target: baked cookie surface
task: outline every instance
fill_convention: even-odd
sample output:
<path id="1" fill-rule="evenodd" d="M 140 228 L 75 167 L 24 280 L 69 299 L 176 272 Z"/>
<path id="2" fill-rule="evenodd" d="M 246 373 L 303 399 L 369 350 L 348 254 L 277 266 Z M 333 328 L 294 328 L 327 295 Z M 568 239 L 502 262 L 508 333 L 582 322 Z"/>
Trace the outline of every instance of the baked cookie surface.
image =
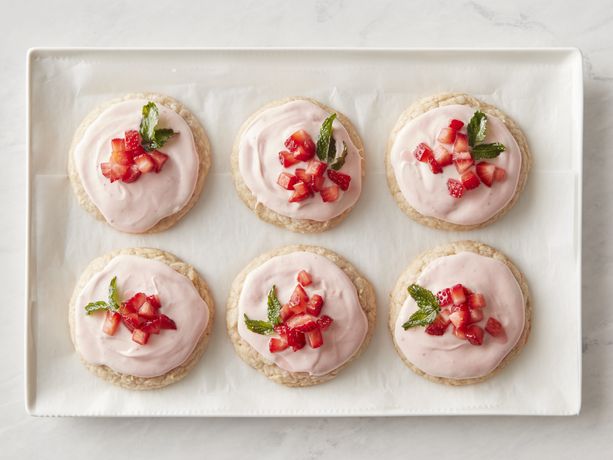
<path id="1" fill-rule="evenodd" d="M 531 165 L 531 154 L 525 137 L 514 121 L 497 108 L 466 94 L 458 93 L 448 93 L 421 99 L 410 106 L 399 118 L 390 136 L 385 161 L 388 184 L 393 197 L 404 212 L 419 223 L 435 228 L 447 230 L 470 230 L 486 226 L 496 221 L 512 208 L 524 188 Z M 485 137 L 462 151 L 455 151 L 470 140 L 468 125 L 477 111 L 485 115 Z M 483 153 L 484 145 L 502 144 L 505 151 L 492 158 L 490 152 Z M 460 122 L 446 139 L 444 130 L 449 130 L 452 119 Z M 417 149 L 422 143 L 430 148 L 425 155 Z M 475 146 L 482 150 L 479 155 L 475 155 Z M 429 162 L 430 157 L 434 159 L 434 165 Z"/>
<path id="2" fill-rule="evenodd" d="M 247 363 L 273 381 L 292 387 L 309 386 L 329 381 L 361 354 L 370 341 L 374 328 L 376 313 L 375 292 L 370 284 L 349 262 L 330 250 L 315 246 L 295 245 L 280 248 L 261 255 L 248 264 L 234 280 L 227 304 L 226 316 L 228 333 L 238 355 Z M 296 327 L 307 326 L 306 339 L 294 352 L 292 342 L 282 344 L 281 349 L 273 348 L 282 342 L 283 333 L 258 334 L 248 329 L 245 314 L 249 320 L 267 320 L 267 299 L 273 287 L 277 298 L 283 306 L 280 313 L 281 326 Z M 298 302 L 292 304 L 297 290 L 305 292 L 309 303 L 306 312 L 284 313 L 293 304 L 299 309 Z M 319 324 L 327 317 L 331 319 L 331 324 L 322 326 L 321 333 L 314 327 L 308 328 L 309 316 Z M 297 274 L 305 271 L 312 280 L 303 286 L 299 284 Z M 318 295 L 322 301 L 314 312 L 311 307 Z M 312 343 L 311 332 L 319 335 L 320 342 Z"/>
<path id="3" fill-rule="evenodd" d="M 458 241 L 429 250 L 416 257 L 399 279 L 391 295 L 389 327 L 396 350 L 406 365 L 418 374 L 432 381 L 449 385 L 462 385 L 478 383 L 491 377 L 521 351 L 527 341 L 531 327 L 532 306 L 528 287 L 523 275 L 505 255 L 490 246 L 474 241 Z M 419 308 L 407 289 L 414 283 L 432 292 L 440 303 L 441 310 L 438 316 L 447 318 L 442 323 L 442 330 L 428 332 L 428 326 L 403 327 Z M 467 325 L 458 327 L 464 332 L 456 336 L 456 324 L 464 308 L 469 316 L 475 311 L 477 317 L 469 320 Z M 464 293 L 460 292 L 461 299 L 445 295 L 444 290 L 460 284 L 464 287 Z M 468 340 L 464 335 L 473 325 L 478 333 L 474 340 Z M 451 323 L 449 312 L 459 311 Z M 432 324 L 435 329 L 441 320 L 437 318 Z M 494 318 L 501 327 L 495 328 L 496 322 L 490 323 L 490 318 Z"/>
<path id="4" fill-rule="evenodd" d="M 93 260 L 81 275 L 75 288 L 69 306 L 69 321 L 71 337 L 76 350 L 86 368 L 105 380 L 128 389 L 143 390 L 160 388 L 181 380 L 196 364 L 205 350 L 211 333 L 215 310 L 212 297 L 206 284 L 193 267 L 167 252 L 150 248 L 127 248 L 108 253 Z M 134 327 L 145 332 L 150 325 L 137 307 L 138 315 L 134 316 L 126 305 L 142 292 L 148 295 L 155 295 L 162 306 L 154 313 L 162 313 L 176 327 L 148 333 L 144 343 L 136 343 Z M 107 330 L 107 310 L 86 313 L 85 306 L 92 302 L 105 301 L 109 293 L 109 282 L 115 277 L 121 307 L 117 311 L 121 318 L 111 335 Z"/>
<path id="5" fill-rule="evenodd" d="M 210 145 L 204 130 L 196 118 L 184 105 L 168 96 L 151 93 L 131 93 L 101 105 L 86 116 L 75 133 L 69 153 L 68 170 L 71 183 L 79 204 L 98 219 L 106 222 L 118 230 L 129 233 L 151 233 L 163 231 L 172 226 L 190 210 L 199 198 L 211 164 Z M 173 129 L 177 134 L 168 139 L 160 149 L 168 158 L 159 173 L 142 174 L 136 181 L 127 183 L 122 180 L 111 182 L 102 174 L 101 165 L 109 161 L 112 139 L 123 138 L 125 132 L 139 129 L 143 107 L 149 102 L 154 102 L 158 110 L 160 127 Z"/>

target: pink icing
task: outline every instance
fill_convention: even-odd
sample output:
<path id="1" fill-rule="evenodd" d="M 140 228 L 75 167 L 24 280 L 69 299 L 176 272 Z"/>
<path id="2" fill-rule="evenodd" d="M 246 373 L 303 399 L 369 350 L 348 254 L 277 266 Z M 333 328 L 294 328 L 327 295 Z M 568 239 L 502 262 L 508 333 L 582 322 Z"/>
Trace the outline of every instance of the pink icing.
<path id="1" fill-rule="evenodd" d="M 198 176 L 199 160 L 191 130 L 183 118 L 172 110 L 157 103 L 160 116 L 159 126 L 180 132 L 171 138 L 161 150 L 170 157 L 160 173 L 143 174 L 135 183 L 125 183 L 118 181 L 112 183 L 101 174 L 100 163 L 109 161 L 111 150 L 111 139 L 124 136 L 125 131 L 139 128 L 142 109 L 148 100 L 126 100 L 108 108 L 99 115 L 86 130 L 74 153 L 74 163 L 82 183 L 90 199 L 98 208 L 110 225 L 121 231 L 132 233 L 141 233 L 151 228 L 162 219 L 177 212 L 185 206 L 193 194 Z"/>
<path id="2" fill-rule="evenodd" d="M 240 173 L 245 183 L 259 203 L 280 214 L 291 218 L 308 219 L 321 222 L 326 221 L 341 214 L 356 203 L 361 193 L 361 158 L 346 129 L 336 120 L 333 124 L 333 135 L 336 141 L 337 152 L 341 152 L 345 141 L 349 152 L 341 172 L 351 175 L 350 189 L 341 193 L 336 202 L 324 203 L 319 195 L 296 203 L 287 202 L 292 193 L 283 189 L 276 182 L 281 172 L 293 173 L 296 168 L 305 168 L 307 163 L 299 163 L 289 168 L 285 168 L 279 163 L 278 153 L 285 149 L 283 143 L 291 134 L 301 129 L 306 130 L 316 142 L 322 123 L 330 114 L 318 106 L 306 100 L 296 100 L 266 110 L 259 115 L 244 132 L 240 141 L 238 157 Z M 327 176 L 325 186 L 333 185 Z"/>
<path id="3" fill-rule="evenodd" d="M 398 133 L 391 150 L 391 162 L 397 182 L 403 195 L 410 205 L 423 215 L 437 218 L 454 224 L 465 225 L 479 224 L 491 218 L 511 200 L 517 188 L 522 161 L 520 149 L 514 138 L 502 121 L 488 114 L 487 136 L 484 142 L 501 142 L 507 149 L 496 158 L 487 161 L 506 170 L 507 176 L 505 181 L 495 182 L 490 188 L 482 184 L 477 188 L 466 192 L 462 198 L 458 199 L 449 195 L 447 188 L 447 178 L 453 178 L 459 180 L 460 176 L 453 164 L 445 167 L 442 174 L 433 174 L 427 164 L 417 160 L 413 154 L 413 150 L 421 141 L 434 148 L 440 129 L 448 126 L 450 119 L 458 119 L 467 124 L 475 112 L 474 108 L 464 105 L 448 105 L 431 110 L 408 122 Z"/>
<path id="4" fill-rule="evenodd" d="M 153 377 L 162 375 L 183 363 L 192 352 L 209 320 L 208 307 L 195 288 L 190 280 L 162 262 L 131 255 L 119 255 L 111 260 L 104 268 L 90 279 L 76 300 L 75 317 L 75 341 L 76 347 L 86 361 L 93 364 L 106 365 L 115 371 L 140 377 Z M 125 301 L 137 292 L 143 292 L 149 295 L 158 294 L 162 306 L 160 311 L 174 320 L 178 330 L 162 330 L 159 335 L 152 334 L 147 344 L 142 346 L 132 341 L 130 332 L 122 323 L 113 337 L 102 332 L 105 313 L 86 314 L 83 308 L 88 302 L 107 299 L 109 282 L 116 275 L 121 298 Z"/>
<path id="5" fill-rule="evenodd" d="M 458 379 L 482 377 L 495 369 L 518 341 L 523 331 L 525 319 L 525 308 L 524 299 L 520 288 L 510 269 L 503 263 L 497 260 L 470 252 L 463 252 L 458 254 L 439 258 L 427 265 L 415 283 L 436 293 L 440 290 L 460 283 L 473 291 L 483 293 L 487 304 L 484 310 L 484 319 L 476 324 L 483 328 L 487 320 L 492 315 L 504 326 L 508 338 L 506 342 L 494 338 L 485 332 L 483 345 L 477 346 L 453 336 L 451 324 L 443 336 L 434 336 L 425 333 L 423 327 L 412 328 L 405 331 L 401 326 L 417 308 L 415 301 L 409 296 L 402 307 L 394 328 L 394 339 L 400 350 L 408 360 L 427 373 L 434 376 Z"/>
<path id="6" fill-rule="evenodd" d="M 308 252 L 296 252 L 274 257 L 249 273 L 245 280 L 238 304 L 238 334 L 267 360 L 290 372 L 307 372 L 312 375 L 324 375 L 344 364 L 360 348 L 368 329 L 367 319 L 360 305 L 356 289 L 352 282 L 338 266 L 325 257 Z M 297 283 L 296 277 L 299 270 L 305 270 L 312 275 L 313 283 L 305 288 L 308 295 L 318 294 L 322 296 L 325 302 L 321 313 L 332 317 L 334 321 L 330 327 L 323 332 L 324 343 L 321 348 L 311 349 L 308 344 L 302 349 L 296 352 L 289 348 L 281 352 L 269 353 L 269 336 L 256 334 L 247 329 L 242 318 L 245 313 L 252 319 L 267 320 L 267 295 L 272 286 L 276 284 L 278 297 L 282 304 L 288 301 Z"/>

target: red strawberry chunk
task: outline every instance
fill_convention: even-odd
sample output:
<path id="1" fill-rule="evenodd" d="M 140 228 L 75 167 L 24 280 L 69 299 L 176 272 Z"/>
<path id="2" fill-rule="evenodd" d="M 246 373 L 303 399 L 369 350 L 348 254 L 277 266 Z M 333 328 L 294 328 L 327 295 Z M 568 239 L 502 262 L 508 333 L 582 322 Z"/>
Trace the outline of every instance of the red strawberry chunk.
<path id="1" fill-rule="evenodd" d="M 466 303 L 466 297 L 463 285 L 461 284 L 457 284 L 450 288 L 450 292 L 451 298 L 455 306 L 456 305 L 460 305 Z"/>
<path id="2" fill-rule="evenodd" d="M 138 311 L 139 316 L 140 316 L 147 319 L 152 319 L 156 317 L 158 313 L 157 309 L 152 306 L 148 301 L 145 301 L 141 306 Z"/>
<path id="3" fill-rule="evenodd" d="M 134 182 L 140 177 L 141 173 L 141 172 L 136 164 L 131 164 L 122 178 L 123 183 L 129 183 Z"/>
<path id="4" fill-rule="evenodd" d="M 322 189 L 320 193 L 322 198 L 323 202 L 333 202 L 337 200 L 339 196 L 339 186 L 337 185 L 331 185 L 333 186 L 326 187 Z"/>
<path id="5" fill-rule="evenodd" d="M 349 175 L 330 169 L 326 172 L 331 181 L 338 185 L 342 189 L 340 190 L 346 191 L 349 187 L 351 179 Z"/>
<path id="6" fill-rule="evenodd" d="M 461 129 L 464 125 L 465 124 L 461 121 L 456 119 L 452 119 L 450 122 L 449 127 L 456 130 L 456 131 Z"/>
<path id="7" fill-rule="evenodd" d="M 447 325 L 450 323 L 449 317 L 451 313 L 451 309 L 449 308 L 442 308 L 439 315 L 442 321 Z"/>
<path id="8" fill-rule="evenodd" d="M 463 174 L 465 172 L 470 169 L 470 168 L 473 164 L 474 163 L 472 159 L 455 159 L 453 162 L 459 174 Z"/>
<path id="9" fill-rule="evenodd" d="M 292 347 L 293 351 L 297 351 L 301 349 L 305 346 L 306 343 L 305 334 L 295 329 L 289 329 L 287 335 L 288 344 Z"/>
<path id="10" fill-rule="evenodd" d="M 103 332 L 106 334 L 111 336 L 115 334 L 120 323 L 121 319 L 121 315 L 119 313 L 108 310 L 106 312 L 105 321 L 103 325 Z"/>
<path id="11" fill-rule="evenodd" d="M 269 352 L 274 353 L 282 351 L 288 348 L 290 346 L 286 337 L 280 337 L 278 338 L 274 337 L 269 340 Z"/>
<path id="12" fill-rule="evenodd" d="M 425 332 L 430 335 L 435 335 L 439 336 L 444 334 L 448 326 L 449 322 L 446 322 L 439 314 L 434 321 L 425 328 Z"/>
<path id="13" fill-rule="evenodd" d="M 139 313 L 127 313 L 129 314 L 124 314 L 121 319 L 124 324 L 128 329 L 128 330 L 132 331 L 136 328 L 138 328 L 142 321 L 141 320 L 138 314 Z"/>
<path id="14" fill-rule="evenodd" d="M 469 170 L 462 174 L 461 179 L 463 186 L 468 190 L 473 189 L 478 187 L 480 183 L 479 179 L 476 174 L 472 171 Z"/>
<path id="15" fill-rule="evenodd" d="M 133 161 L 133 155 L 129 152 L 125 150 L 120 150 L 118 151 L 113 151 L 111 155 L 111 163 L 115 163 L 117 164 L 129 166 Z"/>
<path id="16" fill-rule="evenodd" d="M 111 140 L 112 150 L 114 152 L 121 152 L 125 151 L 125 142 L 123 138 L 116 138 Z"/>
<path id="17" fill-rule="evenodd" d="M 322 315 L 319 319 L 318 317 L 317 323 L 319 327 L 322 331 L 324 331 L 332 324 L 333 320 L 332 318 L 327 315 Z"/>
<path id="18" fill-rule="evenodd" d="M 140 292 L 135 294 L 129 299 L 125 302 L 126 305 L 131 312 L 137 312 L 147 299 L 147 297 L 144 293 Z"/>
<path id="19" fill-rule="evenodd" d="M 156 164 L 153 159 L 149 154 L 145 153 L 134 158 L 134 161 L 138 168 L 142 173 L 148 173 L 155 170 Z"/>
<path id="20" fill-rule="evenodd" d="M 324 303 L 324 299 L 318 294 L 314 294 L 307 303 L 307 313 L 312 314 L 310 315 L 318 316 L 320 313 Z"/>
<path id="21" fill-rule="evenodd" d="M 453 160 L 451 152 L 448 149 L 441 145 L 438 145 L 434 151 L 434 158 L 438 164 L 442 167 L 452 164 Z"/>
<path id="22" fill-rule="evenodd" d="M 295 132 L 286 140 L 284 144 L 287 149 L 291 152 L 296 152 L 299 148 L 303 148 L 303 153 L 310 156 L 306 160 L 302 159 L 302 161 L 306 161 L 314 156 L 316 147 L 310 135 L 304 130 L 300 130 Z"/>
<path id="23" fill-rule="evenodd" d="M 150 334 L 140 329 L 134 329 L 132 333 L 132 340 L 137 343 L 141 345 L 146 345 L 149 339 L 150 335 Z"/>
<path id="24" fill-rule="evenodd" d="M 443 169 L 442 168 L 433 157 L 428 160 L 428 164 L 433 174 L 437 174 L 442 173 Z"/>
<path id="25" fill-rule="evenodd" d="M 311 284 L 312 282 L 312 278 L 310 274 L 304 270 L 302 270 L 298 273 L 297 278 L 297 280 L 301 285 L 305 287 Z"/>
<path id="26" fill-rule="evenodd" d="M 306 172 L 306 174 L 313 176 L 323 176 L 324 173 L 327 168 L 327 164 L 323 162 L 313 159 L 312 160 L 311 159 L 307 165 Z"/>
<path id="27" fill-rule="evenodd" d="M 314 155 L 314 151 L 310 151 L 306 150 L 303 146 L 298 146 L 294 152 L 294 158 L 299 161 L 309 161 Z"/>
<path id="28" fill-rule="evenodd" d="M 319 330 L 318 328 L 313 330 L 306 333 L 306 338 L 308 341 L 311 348 L 315 349 L 321 347 L 323 344 L 323 338 L 320 328 Z"/>
<path id="29" fill-rule="evenodd" d="M 100 164 L 101 171 L 104 177 L 111 179 L 111 170 L 112 166 L 110 162 L 104 162 Z"/>
<path id="30" fill-rule="evenodd" d="M 504 328 L 498 320 L 493 317 L 489 317 L 486 323 L 485 329 L 488 333 L 494 337 L 500 337 L 506 335 Z"/>
<path id="31" fill-rule="evenodd" d="M 150 334 L 159 334 L 161 329 L 161 320 L 158 318 L 157 318 L 147 321 L 143 324 L 140 327 L 141 330 Z"/>
<path id="32" fill-rule="evenodd" d="M 451 144 L 455 142 L 457 130 L 454 129 L 450 127 L 446 128 L 443 128 L 440 133 L 438 137 L 438 141 L 445 144 Z"/>
<path id="33" fill-rule="evenodd" d="M 483 341 L 483 337 L 484 333 L 482 328 L 478 326 L 474 325 L 469 325 L 466 329 L 464 333 L 466 338 L 472 345 L 476 345 L 478 346 L 482 345 Z"/>
<path id="34" fill-rule="evenodd" d="M 284 304 L 286 305 L 283 305 L 280 311 L 281 320 L 285 322 L 288 319 L 294 314 L 292 311 L 291 306 L 288 304 Z"/>
<path id="35" fill-rule="evenodd" d="M 497 181 L 504 181 L 506 177 L 506 171 L 502 168 L 496 167 L 495 169 L 494 176 L 494 180 Z"/>
<path id="36" fill-rule="evenodd" d="M 467 330 L 463 327 L 461 328 L 458 328 L 454 326 L 453 329 L 453 334 L 458 338 L 462 340 L 466 340 L 465 330 Z"/>
<path id="37" fill-rule="evenodd" d="M 290 167 L 299 162 L 301 161 L 297 159 L 296 159 L 293 154 L 287 151 L 283 151 L 279 152 L 279 159 L 281 164 L 286 168 Z"/>
<path id="38" fill-rule="evenodd" d="M 285 172 L 282 172 L 279 176 L 277 182 L 281 187 L 287 190 L 294 190 L 294 185 L 298 182 L 298 178 L 295 176 Z"/>
<path id="39" fill-rule="evenodd" d="M 301 168 L 297 168 L 295 171 L 295 174 L 298 179 L 306 184 L 310 183 L 311 179 L 311 176 L 307 174 L 305 169 Z"/>
<path id="40" fill-rule="evenodd" d="M 154 308 L 159 309 L 161 306 L 160 300 L 158 295 L 150 295 L 149 297 L 148 295 L 146 299 Z"/>
<path id="41" fill-rule="evenodd" d="M 304 314 L 296 315 L 290 318 L 286 323 L 287 327 L 291 329 L 295 329 L 301 332 L 308 332 L 314 329 L 318 328 L 317 322 L 317 318 L 314 316 L 306 313 Z"/>
<path id="42" fill-rule="evenodd" d="M 168 159 L 168 155 L 165 154 L 156 150 L 155 150 L 150 153 L 150 155 L 153 160 L 155 164 L 155 172 L 158 173 L 160 172 L 165 163 Z"/>
<path id="43" fill-rule="evenodd" d="M 483 310 L 478 308 L 474 308 L 476 309 L 470 309 L 470 324 L 480 322 L 483 318 L 484 317 Z"/>
<path id="44" fill-rule="evenodd" d="M 455 179 L 449 178 L 447 182 L 447 187 L 450 195 L 455 198 L 461 198 L 463 195 L 465 189 L 461 182 Z"/>
<path id="45" fill-rule="evenodd" d="M 436 297 L 438 302 L 440 306 L 444 306 L 449 305 L 452 303 L 450 288 L 447 288 L 437 292 Z"/>
<path id="46" fill-rule="evenodd" d="M 308 296 L 301 285 L 297 285 L 294 290 L 290 298 L 289 303 L 290 307 L 303 306 L 306 310 L 306 305 L 309 300 Z"/>
<path id="47" fill-rule="evenodd" d="M 315 192 L 321 191 L 325 188 L 323 186 L 325 181 L 325 177 L 323 175 L 321 176 L 312 176 L 310 180 L 309 185 L 312 191 Z"/>
<path id="48" fill-rule="evenodd" d="M 452 324 L 457 328 L 462 328 L 466 326 L 470 323 L 470 311 L 467 305 L 460 305 L 449 315 L 449 319 Z"/>
<path id="49" fill-rule="evenodd" d="M 483 294 L 479 293 L 474 293 L 469 295 L 468 296 L 468 304 L 470 308 L 480 309 L 485 307 L 486 306 L 486 302 L 484 297 Z"/>
<path id="50" fill-rule="evenodd" d="M 125 132 L 125 149 L 130 151 L 137 149 L 141 147 L 141 137 L 138 131 L 134 130 L 130 130 Z"/>
<path id="51" fill-rule="evenodd" d="M 128 170 L 129 166 L 115 163 L 110 162 L 110 176 L 109 178 L 111 182 L 118 181 L 116 180 L 121 180 L 126 174 Z"/>
<path id="52" fill-rule="evenodd" d="M 160 325 L 161 329 L 171 329 L 176 330 L 177 328 L 176 324 L 174 321 L 164 314 L 160 314 Z"/>
<path id="53" fill-rule="evenodd" d="M 433 155 L 432 149 L 427 145 L 428 144 L 423 143 L 418 144 L 418 145 L 413 152 L 418 161 L 425 162 L 427 162 Z"/>
<path id="54" fill-rule="evenodd" d="M 468 140 L 466 135 L 461 133 L 457 133 L 454 145 L 454 152 L 465 152 L 469 151 L 469 149 Z"/>
<path id="55" fill-rule="evenodd" d="M 290 198 L 289 197 L 289 202 L 299 202 L 304 200 L 310 196 L 310 189 L 308 185 L 301 181 L 299 181 L 294 184 L 294 192 Z"/>
<path id="56" fill-rule="evenodd" d="M 495 165 L 485 161 L 482 161 L 476 165 L 476 173 L 479 178 L 487 187 L 491 187 L 491 186 L 494 181 L 496 167 Z"/>

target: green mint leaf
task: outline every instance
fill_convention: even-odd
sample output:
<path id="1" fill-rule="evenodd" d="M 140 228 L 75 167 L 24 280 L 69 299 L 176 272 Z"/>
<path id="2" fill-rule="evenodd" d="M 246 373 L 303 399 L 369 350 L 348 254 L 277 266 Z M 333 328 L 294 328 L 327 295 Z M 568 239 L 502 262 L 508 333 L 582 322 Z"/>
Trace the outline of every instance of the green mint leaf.
<path id="1" fill-rule="evenodd" d="M 164 128 L 160 129 L 155 129 L 155 148 L 157 149 L 162 147 L 170 138 L 178 133 L 173 130 L 169 128 Z"/>
<path id="2" fill-rule="evenodd" d="M 274 326 L 278 325 L 281 322 L 280 313 L 282 306 L 278 299 L 276 295 L 276 287 L 274 284 L 269 292 L 268 297 L 268 319 L 270 323 Z"/>
<path id="3" fill-rule="evenodd" d="M 487 118 L 485 114 L 477 109 L 467 126 L 468 142 L 470 147 L 475 147 L 479 143 L 483 142 L 486 136 L 487 122 Z"/>
<path id="4" fill-rule="evenodd" d="M 95 312 L 103 310 L 107 310 L 110 308 L 108 304 L 106 302 L 102 301 L 97 301 L 95 302 L 91 302 L 84 307 L 86 311 L 87 315 L 89 315 Z"/>
<path id="5" fill-rule="evenodd" d="M 344 141 L 343 144 L 343 149 L 341 153 L 330 165 L 331 169 L 338 171 L 342 168 L 345 162 L 347 154 L 348 154 L 348 149 Z"/>
<path id="6" fill-rule="evenodd" d="M 332 128 L 333 122 L 336 117 L 336 112 L 324 120 L 320 129 L 320 133 L 319 137 L 317 141 L 317 154 L 318 158 L 322 161 L 327 162 L 329 157 L 331 148 L 335 149 L 334 150 L 334 156 L 336 152 L 336 147 L 332 137 Z M 331 147 L 332 144 L 335 147 Z"/>
<path id="7" fill-rule="evenodd" d="M 413 284 L 408 287 L 408 291 L 411 296 L 416 302 L 419 308 L 420 309 L 440 311 L 440 307 L 437 300 L 435 295 L 430 291 L 416 284 Z"/>
<path id="8" fill-rule="evenodd" d="M 474 161 L 477 161 L 483 159 L 490 159 L 498 157 L 501 153 L 505 151 L 505 145 L 498 143 L 493 143 L 489 144 L 480 144 L 474 147 L 473 148 L 471 153 Z"/>
<path id="9" fill-rule="evenodd" d="M 438 313 L 436 310 L 420 309 L 411 315 L 409 319 L 401 326 L 406 330 L 413 327 L 422 326 L 426 326 L 432 323 L 435 319 Z"/>
<path id="10" fill-rule="evenodd" d="M 272 324 L 266 321 L 258 320 L 253 320 L 249 318 L 245 313 L 244 315 L 244 321 L 247 329 L 255 333 L 263 335 L 268 335 L 273 333 L 274 329 Z"/>
<path id="11" fill-rule="evenodd" d="M 156 104 L 153 102 L 148 102 L 142 109 L 142 117 L 140 125 L 139 132 L 142 140 L 141 144 L 145 150 L 149 151 L 154 149 L 149 148 L 151 143 L 155 141 L 155 130 L 159 120 L 159 113 Z"/>
<path id="12" fill-rule="evenodd" d="M 111 281 L 109 285 L 108 296 L 108 303 L 111 310 L 117 311 L 120 307 L 121 302 L 117 288 L 116 275 Z"/>

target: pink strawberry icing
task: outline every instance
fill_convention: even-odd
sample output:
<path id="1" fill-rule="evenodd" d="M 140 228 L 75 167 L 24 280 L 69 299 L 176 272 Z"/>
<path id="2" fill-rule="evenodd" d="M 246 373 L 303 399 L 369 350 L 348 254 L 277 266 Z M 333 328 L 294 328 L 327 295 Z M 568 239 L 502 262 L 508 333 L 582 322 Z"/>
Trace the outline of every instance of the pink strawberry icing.
<path id="1" fill-rule="evenodd" d="M 238 306 L 238 334 L 267 360 L 290 372 L 306 372 L 312 375 L 324 375 L 339 367 L 350 359 L 363 343 L 368 329 L 368 321 L 360 305 L 356 288 L 346 274 L 335 264 L 326 257 L 309 252 L 298 251 L 285 255 L 273 257 L 247 275 L 240 296 Z M 324 342 L 320 348 L 312 349 L 308 344 L 300 350 L 295 352 L 290 348 L 276 353 L 269 353 L 269 336 L 256 334 L 247 329 L 242 319 L 246 313 L 251 319 L 267 320 L 267 294 L 274 284 L 278 297 L 282 304 L 288 301 L 297 283 L 296 276 L 300 270 L 305 270 L 312 275 L 313 283 L 305 288 L 307 295 L 320 294 L 324 299 L 322 313 L 333 318 L 331 326 L 322 333 Z"/>
<path id="2" fill-rule="evenodd" d="M 464 105 L 448 105 L 433 109 L 409 121 L 397 134 L 391 150 L 391 164 L 402 194 L 409 204 L 423 215 L 436 218 L 459 225 L 472 225 L 485 222 L 507 205 L 514 195 L 518 184 L 522 160 L 520 149 L 513 136 L 501 120 L 491 115 L 487 115 L 488 122 L 485 143 L 499 142 L 505 146 L 506 150 L 494 159 L 485 160 L 506 170 L 506 180 L 494 183 L 491 188 L 481 184 L 478 188 L 466 191 L 463 197 L 459 199 L 450 196 L 447 189 L 447 178 L 461 179 L 453 164 L 445 167 L 442 174 L 433 174 L 427 164 L 417 160 L 413 154 L 414 149 L 421 141 L 434 148 L 440 130 L 448 126 L 450 119 L 458 119 L 464 122 L 466 126 L 460 131 L 465 133 L 467 124 L 475 112 L 474 108 Z"/>
<path id="3" fill-rule="evenodd" d="M 162 219 L 179 211 L 188 203 L 194 191 L 198 177 L 199 159 L 190 127 L 182 117 L 174 111 L 157 103 L 160 116 L 159 126 L 180 132 L 166 143 L 161 150 L 168 155 L 169 159 L 160 173 L 143 174 L 137 182 L 127 183 L 117 181 L 112 183 L 101 174 L 100 164 L 108 161 L 111 151 L 111 139 L 123 137 L 126 130 L 137 129 L 140 124 L 142 108 L 148 101 L 144 99 L 134 99 L 120 102 L 107 108 L 88 126 L 82 138 L 74 150 L 74 163 L 82 184 L 90 199 L 101 212 L 109 224 L 121 231 L 132 233 L 141 233 L 151 228 Z"/>
<path id="4" fill-rule="evenodd" d="M 522 334 L 525 321 L 525 305 L 523 295 L 519 285 L 509 268 L 500 261 L 470 252 L 463 252 L 457 254 L 438 258 L 426 266 L 415 283 L 435 293 L 440 290 L 460 283 L 475 292 L 483 293 L 487 304 L 484 310 L 484 319 L 476 324 L 484 329 L 488 317 L 493 316 L 501 323 L 507 334 L 507 342 L 490 336 L 486 331 L 482 346 L 476 346 L 458 338 L 453 334 L 451 324 L 443 337 L 426 334 L 423 327 L 415 327 L 405 331 L 401 325 L 418 309 L 415 302 L 409 295 L 402 307 L 394 328 L 394 339 L 399 349 L 406 358 L 420 369 L 433 376 L 456 379 L 475 378 L 484 376 L 494 370 L 515 345 Z"/>
<path id="5" fill-rule="evenodd" d="M 254 120 L 244 132 L 240 140 L 238 152 L 239 171 L 243 180 L 258 202 L 278 213 L 292 218 L 307 219 L 322 222 L 329 220 L 341 214 L 356 203 L 361 193 L 362 179 L 361 158 L 347 131 L 337 119 L 333 124 L 333 135 L 336 141 L 337 152 L 342 152 L 344 141 L 348 149 L 348 154 L 341 172 L 352 176 L 349 190 L 341 193 L 337 201 L 325 204 L 319 195 L 300 202 L 293 203 L 287 202 L 292 193 L 278 186 L 277 179 L 281 172 L 293 173 L 296 168 L 305 168 L 307 163 L 299 163 L 289 169 L 280 164 L 278 153 L 285 150 L 284 142 L 290 135 L 301 129 L 306 130 L 316 142 L 322 123 L 330 114 L 317 105 L 307 100 L 296 100 L 265 110 Z M 326 176 L 325 186 L 334 185 Z"/>
<path id="6" fill-rule="evenodd" d="M 162 375 L 182 364 L 187 359 L 194 349 L 209 320 L 208 306 L 200 296 L 190 280 L 164 263 L 154 260 L 131 255 L 119 255 L 111 260 L 103 269 L 92 276 L 76 299 L 74 322 L 75 346 L 86 361 L 93 364 L 105 365 L 118 372 L 140 377 L 153 377 Z M 88 302 L 107 299 L 109 282 L 116 275 L 121 298 L 125 301 L 138 292 L 143 292 L 149 295 L 158 294 L 162 306 L 160 311 L 174 320 L 178 330 L 162 330 L 159 335 L 152 334 L 147 344 L 143 346 L 132 341 L 130 332 L 122 323 L 113 337 L 102 332 L 105 313 L 86 314 L 84 307 Z"/>

